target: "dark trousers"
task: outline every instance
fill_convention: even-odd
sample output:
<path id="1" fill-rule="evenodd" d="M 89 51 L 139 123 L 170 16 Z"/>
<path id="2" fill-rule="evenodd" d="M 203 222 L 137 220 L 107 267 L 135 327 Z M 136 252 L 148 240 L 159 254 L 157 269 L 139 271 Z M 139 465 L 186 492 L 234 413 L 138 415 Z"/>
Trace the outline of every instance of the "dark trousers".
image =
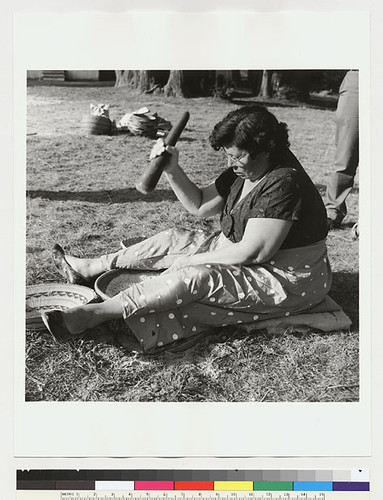
<path id="1" fill-rule="evenodd" d="M 335 170 L 329 178 L 325 203 L 328 217 L 339 224 L 347 214 L 346 199 L 352 189 L 356 172 L 359 162 L 359 98 L 358 71 L 353 70 L 348 72 L 342 82 L 339 92 L 339 99 L 336 114 L 336 143 Z"/>

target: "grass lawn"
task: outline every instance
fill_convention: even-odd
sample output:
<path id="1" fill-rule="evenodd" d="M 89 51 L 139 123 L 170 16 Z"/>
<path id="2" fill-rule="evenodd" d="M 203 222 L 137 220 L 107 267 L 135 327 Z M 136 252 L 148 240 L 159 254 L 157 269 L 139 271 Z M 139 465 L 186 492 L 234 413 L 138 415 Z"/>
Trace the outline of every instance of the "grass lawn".
<path id="1" fill-rule="evenodd" d="M 27 285 L 62 281 L 51 260 L 51 248 L 57 241 L 70 253 L 81 257 L 98 255 L 118 249 L 121 240 L 142 238 L 173 226 L 191 228 L 218 229 L 218 218 L 199 220 L 185 211 L 163 178 L 154 192 L 144 197 L 134 187 L 146 165 L 153 141 L 140 136 L 86 136 L 79 126 L 82 116 L 89 113 L 89 103 L 110 103 L 110 118 L 119 120 L 126 112 L 146 106 L 173 124 L 184 110 L 190 110 L 191 118 L 179 142 L 180 162 L 192 180 L 201 185 L 211 182 L 225 167 L 224 158 L 208 145 L 208 136 L 214 124 L 238 105 L 215 98 L 167 99 L 161 96 L 139 96 L 121 88 L 103 87 L 29 86 L 27 103 L 27 186 L 26 209 L 27 224 L 26 265 Z M 275 336 L 259 333 L 247 334 L 232 327 L 225 330 L 218 341 L 204 342 L 182 353 L 163 352 L 155 355 L 142 355 L 124 346 L 123 322 L 115 322 L 98 327 L 89 338 L 60 345 L 46 332 L 26 331 L 26 401 L 35 401 L 322 401 L 356 401 L 359 397 L 359 366 L 358 243 L 352 240 L 350 228 L 358 219 L 358 181 L 348 199 L 349 214 L 342 229 L 332 232 L 327 240 L 334 274 L 331 294 L 353 321 L 352 331 L 324 334 L 312 331 L 305 334 L 291 333 Z M 289 126 L 291 149 L 301 161 L 322 194 L 333 165 L 335 128 L 334 111 L 304 107 L 276 107 L 270 110 Z"/>

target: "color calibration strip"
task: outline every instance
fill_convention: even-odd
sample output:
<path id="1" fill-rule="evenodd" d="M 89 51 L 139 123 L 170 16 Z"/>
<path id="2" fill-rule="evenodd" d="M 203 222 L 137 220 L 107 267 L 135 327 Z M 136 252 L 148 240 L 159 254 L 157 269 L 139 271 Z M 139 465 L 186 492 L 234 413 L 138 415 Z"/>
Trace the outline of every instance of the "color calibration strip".
<path id="1" fill-rule="evenodd" d="M 173 491 L 206 491 L 225 492 L 229 491 L 234 492 L 265 491 L 298 491 L 302 492 L 313 491 L 329 492 L 330 491 L 369 491 L 369 482 L 357 482 L 301 481 L 203 481 L 99 481 L 62 481 L 17 481 L 17 490 L 36 490 L 85 491 L 160 491 L 164 492 Z"/>
<path id="2" fill-rule="evenodd" d="M 302 469 L 298 470 L 288 469 L 277 470 L 273 469 L 223 470 L 219 469 L 203 470 L 193 470 L 183 469 L 179 470 L 161 469 L 154 470 L 148 469 L 82 469 L 78 470 L 68 469 L 31 469 L 29 470 L 17 470 L 17 480 L 18 484 L 22 482 L 54 481 L 81 482 L 110 481 L 141 482 L 149 482 L 158 481 L 167 482 L 172 484 L 180 482 L 205 485 L 215 482 L 263 482 L 267 481 L 290 482 L 369 482 L 369 471 L 365 469 L 317 469 Z"/>
<path id="3" fill-rule="evenodd" d="M 333 500 L 368 500 L 370 487 L 368 470 L 298 470 L 249 470 L 243 471 L 201 470 L 197 471 L 183 470 L 66 470 L 34 470 L 24 471 L 18 470 L 17 475 L 17 500 L 174 500 Z"/>

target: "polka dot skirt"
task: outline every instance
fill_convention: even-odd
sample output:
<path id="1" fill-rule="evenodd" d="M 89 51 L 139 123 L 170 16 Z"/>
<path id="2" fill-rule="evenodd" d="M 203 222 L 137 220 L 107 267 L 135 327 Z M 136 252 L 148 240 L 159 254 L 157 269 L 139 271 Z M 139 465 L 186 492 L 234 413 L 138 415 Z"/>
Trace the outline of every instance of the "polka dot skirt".
<path id="1" fill-rule="evenodd" d="M 180 339 L 184 339 L 211 328 L 229 325 L 239 325 L 269 318 L 284 317 L 304 311 L 323 300 L 331 287 L 331 275 L 324 241 L 307 247 L 281 250 L 270 261 L 260 265 L 228 266 L 214 263 L 190 267 L 159 275 L 132 286 L 120 293 L 124 318 L 127 324 L 139 340 L 144 350 L 148 350 L 165 345 Z M 152 270 L 169 264 L 182 254 L 190 253 L 190 247 L 194 251 L 207 252 L 220 247 L 223 241 L 221 233 L 207 237 L 198 231 L 170 230 L 135 245 L 123 252 L 115 261 L 120 263 L 121 267 L 136 269 L 148 269 L 149 262 L 144 249 L 148 249 L 154 264 Z M 142 268 L 136 255 L 142 256 Z"/>

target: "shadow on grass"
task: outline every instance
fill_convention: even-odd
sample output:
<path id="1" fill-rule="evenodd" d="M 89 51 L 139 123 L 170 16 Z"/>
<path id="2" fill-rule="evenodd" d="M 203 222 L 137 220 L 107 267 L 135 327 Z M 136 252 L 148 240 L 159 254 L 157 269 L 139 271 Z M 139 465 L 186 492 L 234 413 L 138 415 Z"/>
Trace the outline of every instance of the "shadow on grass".
<path id="1" fill-rule="evenodd" d="M 26 195 L 31 198 L 40 198 L 63 201 L 67 200 L 88 201 L 99 203 L 104 203 L 105 201 L 115 203 L 142 201 L 161 201 L 165 199 L 175 201 L 176 198 L 172 190 L 162 189 L 157 189 L 146 195 L 142 194 L 134 188 L 126 188 L 128 189 L 93 191 L 60 191 L 38 190 L 27 190 Z M 323 184 L 316 184 L 317 189 L 324 194 L 327 188 L 327 186 Z M 352 189 L 352 193 L 359 194 L 359 188 L 357 187 Z"/>
<path id="2" fill-rule="evenodd" d="M 349 316 L 352 322 L 352 330 L 358 330 L 359 326 L 359 273 L 341 272 L 333 272 L 333 282 L 330 295 L 343 309 L 345 313 Z"/>
<path id="3" fill-rule="evenodd" d="M 227 100 L 233 104 L 243 106 L 259 105 L 268 107 L 293 108 L 302 108 L 302 107 L 314 109 L 324 109 L 335 110 L 337 106 L 337 99 L 331 98 L 327 98 L 313 97 L 306 101 L 302 101 L 292 100 L 291 101 L 274 99 L 265 99 L 257 97 L 251 98 L 246 98 L 235 97 Z"/>
<path id="4" fill-rule="evenodd" d="M 141 193 L 134 188 L 128 188 L 126 189 L 94 191 L 63 191 L 35 190 L 26 191 L 27 197 L 34 199 L 35 198 L 41 198 L 53 201 L 77 201 L 97 203 L 105 203 L 109 204 L 120 203 L 126 203 L 142 201 L 151 202 L 158 202 L 166 200 L 171 201 L 176 201 L 176 197 L 172 190 L 161 189 L 155 190 L 151 193 L 145 195 Z"/>
<path id="5" fill-rule="evenodd" d="M 193 138 L 189 136 L 181 136 L 178 141 L 179 142 L 185 142 L 189 143 L 197 141 L 197 139 L 195 138 Z"/>
<path id="6" fill-rule="evenodd" d="M 166 200 L 171 201 L 176 201 L 177 199 L 172 190 L 166 189 L 157 189 L 146 195 L 142 194 L 134 188 L 128 188 L 126 189 L 91 191 L 69 191 L 61 190 L 57 191 L 45 190 L 27 190 L 26 196 L 32 199 L 37 198 L 47 199 L 53 201 L 67 201 L 72 200 L 96 203 L 122 203 L 142 201 L 151 202 L 158 202 Z M 324 194 L 326 186 L 322 184 L 316 184 L 317 189 Z M 359 188 L 353 188 L 352 193 L 359 193 Z"/>

